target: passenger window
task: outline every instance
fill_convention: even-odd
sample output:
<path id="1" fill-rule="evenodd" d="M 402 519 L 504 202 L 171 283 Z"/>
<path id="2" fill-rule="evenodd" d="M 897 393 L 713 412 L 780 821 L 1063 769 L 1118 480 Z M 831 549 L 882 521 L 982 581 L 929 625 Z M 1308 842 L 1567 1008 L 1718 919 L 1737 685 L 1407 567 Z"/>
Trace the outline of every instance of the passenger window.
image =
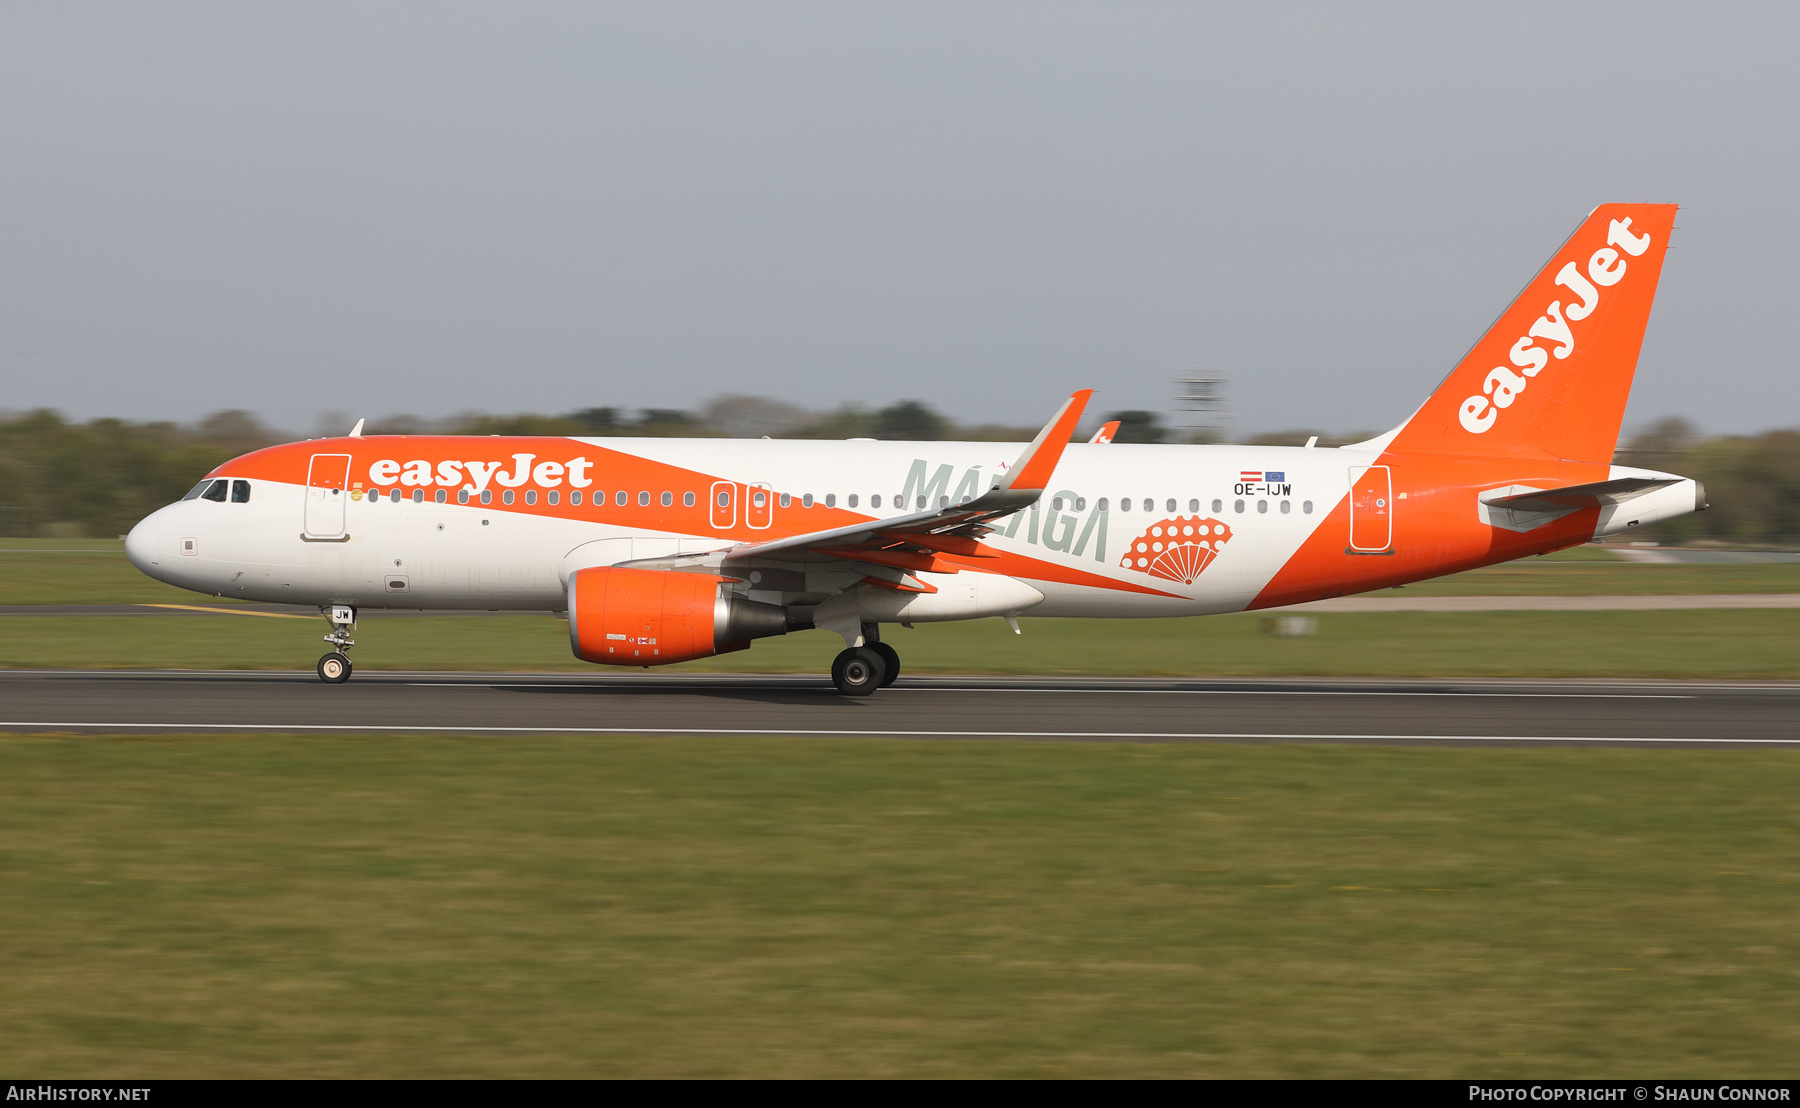
<path id="1" fill-rule="evenodd" d="M 859 504 L 859 495 L 853 493 L 848 495 L 847 502 L 847 506 L 851 508 L 856 508 Z"/>
<path id="2" fill-rule="evenodd" d="M 1257 510 L 1259 514 L 1266 514 L 1268 509 L 1268 502 L 1265 500 L 1259 500 L 1257 503 Z"/>
<path id="3" fill-rule="evenodd" d="M 882 496 L 879 494 L 872 494 L 870 498 L 870 504 L 872 508 L 880 508 L 882 504 Z"/>
<path id="4" fill-rule="evenodd" d="M 812 494 L 808 493 L 809 494 L 803 494 L 802 501 L 802 506 L 805 508 L 811 508 L 814 504 L 814 498 Z"/>
<path id="5" fill-rule="evenodd" d="M 1154 499 L 1146 497 L 1143 502 L 1143 510 L 1147 512 L 1154 512 Z"/>
<path id="6" fill-rule="evenodd" d="M 422 504 L 424 497 L 423 489 L 414 489 L 411 498 L 415 504 Z"/>
<path id="7" fill-rule="evenodd" d="M 1313 511 L 1313 502 L 1309 500 L 1303 502 L 1302 509 L 1304 514 L 1311 514 Z"/>
<path id="8" fill-rule="evenodd" d="M 836 498 L 835 493 L 828 493 L 825 498 L 825 506 L 830 507 L 836 507 Z"/>
<path id="9" fill-rule="evenodd" d="M 553 505 L 559 504 L 560 499 L 559 491 L 553 490 L 546 493 L 546 500 L 548 504 Z M 573 496 L 578 496 L 580 493 L 572 493 Z"/>
<path id="10" fill-rule="evenodd" d="M 791 506 L 791 494 L 784 493 L 779 495 L 779 505 L 783 508 L 787 508 Z M 690 493 L 687 502 L 691 505 L 691 495 Z"/>
<path id="11" fill-rule="evenodd" d="M 1075 500 L 1074 506 L 1076 511 L 1086 511 L 1086 503 L 1085 498 L 1077 497 Z"/>
<path id="12" fill-rule="evenodd" d="M 1222 512 L 1222 501 L 1218 499 L 1214 499 L 1211 503 L 1211 512 L 1216 514 Z"/>
<path id="13" fill-rule="evenodd" d="M 202 494 L 203 499 L 216 502 L 225 502 L 227 495 L 228 486 L 229 482 L 223 479 L 217 479 Z"/>
<path id="14" fill-rule="evenodd" d="M 202 494 L 210 485 L 212 479 L 205 479 L 196 484 L 192 489 L 181 498 L 182 502 L 199 498 Z"/>
<path id="15" fill-rule="evenodd" d="M 624 490 L 618 490 L 615 495 L 615 502 L 616 506 L 626 506 L 628 503 L 628 493 Z"/>
<path id="16" fill-rule="evenodd" d="M 1107 512 L 1109 509 L 1109 502 L 1108 498 L 1100 498 L 1097 504 L 1097 507 L 1100 512 Z"/>
<path id="17" fill-rule="evenodd" d="M 402 497 L 401 489 L 395 488 L 389 492 L 389 499 L 391 503 L 399 503 Z"/>
<path id="18" fill-rule="evenodd" d="M 639 506 L 649 506 L 651 498 L 649 491 L 641 491 L 638 495 L 638 502 Z"/>
<path id="19" fill-rule="evenodd" d="M 1188 509 L 1190 513 L 1198 513 L 1200 510 L 1200 501 L 1197 499 L 1190 499 Z"/>
<path id="20" fill-rule="evenodd" d="M 583 494 L 580 490 L 574 490 L 569 493 L 570 500 L 569 501 L 572 506 L 578 506 L 582 504 Z"/>
<path id="21" fill-rule="evenodd" d="M 447 502 L 447 490 L 439 489 L 434 492 L 434 502 L 441 504 Z"/>
<path id="22" fill-rule="evenodd" d="M 1123 513 L 1130 512 L 1132 503 L 1131 497 L 1120 498 L 1119 505 L 1119 510 Z"/>
<path id="23" fill-rule="evenodd" d="M 248 480 L 237 479 L 232 482 L 231 503 L 249 503 L 251 489 Z"/>
<path id="24" fill-rule="evenodd" d="M 946 496 L 940 496 L 938 499 L 938 508 L 942 509 L 949 506 L 949 498 Z"/>
<path id="25" fill-rule="evenodd" d="M 661 494 L 661 505 L 665 507 L 669 507 L 673 505 L 673 492 L 666 491 Z"/>
<path id="26" fill-rule="evenodd" d="M 688 491 L 683 493 L 683 505 L 686 507 L 695 507 L 696 499 L 695 493 Z"/>
<path id="27" fill-rule="evenodd" d="M 1052 509 L 1060 512 L 1063 508 L 1064 500 L 1060 497 L 1055 497 L 1052 501 Z"/>
<path id="28" fill-rule="evenodd" d="M 1245 509 L 1245 502 L 1242 500 L 1236 500 L 1234 506 L 1234 511 L 1237 513 L 1243 513 Z"/>
<path id="29" fill-rule="evenodd" d="M 482 490 L 480 494 L 480 502 L 484 505 L 490 504 L 492 500 L 492 490 Z"/>
<path id="30" fill-rule="evenodd" d="M 1280 509 L 1282 514 L 1289 514 L 1291 511 L 1291 502 L 1285 499 L 1280 502 Z"/>
<path id="31" fill-rule="evenodd" d="M 514 501 L 514 492 L 509 489 L 502 492 L 502 504 L 511 505 Z"/>
<path id="32" fill-rule="evenodd" d="M 1167 513 L 1172 514 L 1177 511 L 1177 501 L 1173 498 L 1169 498 L 1166 503 L 1166 509 Z"/>
<path id="33" fill-rule="evenodd" d="M 537 501 L 537 490 L 527 490 L 525 494 L 525 503 L 528 505 L 535 505 Z"/>

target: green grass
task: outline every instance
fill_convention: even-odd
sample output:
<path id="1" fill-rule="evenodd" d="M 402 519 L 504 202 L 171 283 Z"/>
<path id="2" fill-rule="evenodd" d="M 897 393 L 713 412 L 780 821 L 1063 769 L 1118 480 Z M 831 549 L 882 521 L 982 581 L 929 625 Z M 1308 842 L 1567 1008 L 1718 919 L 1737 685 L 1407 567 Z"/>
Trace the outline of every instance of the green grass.
<path id="1" fill-rule="evenodd" d="M 0 1070 L 51 1077 L 268 1076 L 1587 1076 L 1651 1072 L 1671 1077 L 1796 1076 L 1800 1057 L 1800 752 L 1366 748 L 847 741 L 178 736 L 152 739 L 0 738 L 0 1013 Z"/>
<path id="2" fill-rule="evenodd" d="M 1260 630 L 1265 617 L 1253 614 L 1173 620 L 1022 619 L 1023 636 L 1015 636 L 997 619 L 886 630 L 909 672 L 1060 674 L 1472 676 L 1581 677 L 1800 678 L 1800 610 L 1323 614 L 1316 635 L 1281 639 Z M 306 669 L 323 651 L 324 620 L 221 615 L 186 617 L 7 617 L 0 620 L 0 668 Z M 356 632 L 355 662 L 365 670 L 582 671 L 611 673 L 573 658 L 564 624 L 546 615 L 366 618 Z M 825 673 L 843 643 L 837 636 L 817 631 L 758 641 L 748 650 L 670 668 L 674 671 Z"/>
<path id="3" fill-rule="evenodd" d="M 160 582 L 141 574 L 126 558 L 121 540 L 71 539 L 0 539 L 0 605 L 55 604 L 226 603 Z"/>
<path id="4" fill-rule="evenodd" d="M 1407 585 L 1403 592 L 1381 591 L 1374 596 L 1505 595 L 1646 595 L 1800 592 L 1800 564 L 1646 564 L 1615 561 L 1557 560 L 1548 557 L 1518 561 Z"/>

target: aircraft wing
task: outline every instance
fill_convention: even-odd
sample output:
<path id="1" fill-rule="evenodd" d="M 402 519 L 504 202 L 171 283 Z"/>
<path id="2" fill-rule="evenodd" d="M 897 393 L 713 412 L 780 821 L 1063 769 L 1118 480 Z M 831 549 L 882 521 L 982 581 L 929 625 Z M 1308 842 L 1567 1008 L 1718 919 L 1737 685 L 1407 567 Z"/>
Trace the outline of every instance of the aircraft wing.
<path id="1" fill-rule="evenodd" d="M 1005 475 L 981 496 L 960 503 L 878 520 L 734 547 L 729 550 L 645 560 L 626 564 L 644 568 L 691 569 L 707 568 L 729 574 L 733 566 L 745 568 L 775 559 L 783 563 L 852 562 L 871 569 L 868 583 L 904 591 L 936 591 L 909 574 L 918 571 L 956 572 L 959 567 L 938 561 L 939 553 L 978 558 L 997 556 L 978 541 L 993 530 L 987 524 L 1033 505 L 1042 495 L 1093 390 L 1082 390 L 1072 394 Z"/>

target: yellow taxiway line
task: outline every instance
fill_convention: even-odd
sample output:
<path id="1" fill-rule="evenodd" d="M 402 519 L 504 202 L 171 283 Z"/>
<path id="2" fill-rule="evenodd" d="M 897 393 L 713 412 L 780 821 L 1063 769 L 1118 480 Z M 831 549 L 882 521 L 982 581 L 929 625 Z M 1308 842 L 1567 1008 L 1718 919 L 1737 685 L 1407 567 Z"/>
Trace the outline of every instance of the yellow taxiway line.
<path id="1" fill-rule="evenodd" d="M 269 618 L 282 618 L 312 620 L 320 617 L 285 613 L 278 613 L 228 608 L 217 606 L 203 606 L 161 603 L 146 603 L 138 606 L 156 608 Z"/>

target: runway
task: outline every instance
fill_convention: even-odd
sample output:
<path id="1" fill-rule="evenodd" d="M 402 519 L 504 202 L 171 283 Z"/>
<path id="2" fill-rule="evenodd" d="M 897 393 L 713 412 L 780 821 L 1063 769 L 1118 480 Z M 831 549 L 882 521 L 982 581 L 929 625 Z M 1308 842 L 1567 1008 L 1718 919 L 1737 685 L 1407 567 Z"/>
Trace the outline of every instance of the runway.
<path id="1" fill-rule="evenodd" d="M 205 673 L 0 670 L 0 730 L 19 732 L 134 733 L 198 732 L 543 734 L 796 735 L 911 739 L 1228 742 L 1311 742 L 1456 745 L 1528 744 L 1800 746 L 1800 684 L 1437 680 L 1341 680 L 1111 679 L 911 676 L 869 698 L 842 698 L 823 677 L 774 675 L 648 674 L 498 675 L 359 672 L 347 685 L 327 686 L 310 673 Z"/>

